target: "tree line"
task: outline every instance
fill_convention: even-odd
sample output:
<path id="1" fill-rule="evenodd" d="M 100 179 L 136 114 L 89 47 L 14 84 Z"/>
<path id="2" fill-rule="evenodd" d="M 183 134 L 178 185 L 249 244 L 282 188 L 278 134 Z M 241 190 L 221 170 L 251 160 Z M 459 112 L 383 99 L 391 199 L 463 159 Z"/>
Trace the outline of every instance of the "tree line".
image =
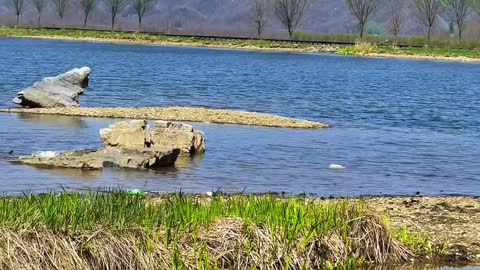
<path id="1" fill-rule="evenodd" d="M 126 8 L 126 0 L 78 0 L 83 14 L 83 25 L 86 29 L 89 17 L 96 7 L 98 1 L 105 1 L 106 4 L 110 12 L 111 18 L 111 30 L 114 31 L 116 17 Z M 63 21 L 66 10 L 68 8 L 70 0 L 35 0 L 31 0 L 38 14 L 37 23 L 38 27 L 41 27 L 41 17 L 49 1 L 53 3 L 54 10 L 60 21 Z M 155 0 L 133 0 L 132 8 L 136 15 L 138 20 L 138 29 L 140 32 L 142 25 L 142 21 L 147 12 L 153 8 Z M 11 0 L 16 17 L 16 25 L 18 28 L 20 16 L 24 9 L 25 0 Z"/>
<path id="2" fill-rule="evenodd" d="M 414 6 L 418 20 L 425 28 L 426 33 L 426 46 L 430 45 L 432 30 L 440 14 L 445 11 L 455 24 L 458 32 L 458 41 L 461 46 L 463 32 L 469 15 L 474 12 L 480 15 L 480 0 L 343 0 L 345 6 L 356 20 L 360 39 L 364 39 L 366 25 L 381 8 L 387 9 L 389 16 L 390 31 L 394 37 L 395 46 L 405 20 L 405 11 L 408 5 Z M 291 39 L 305 14 L 315 0 L 250 0 L 257 35 L 260 39 L 268 21 L 273 15 L 279 20 Z M 99 1 L 104 1 L 109 8 L 111 19 L 111 30 L 114 30 L 116 16 L 126 8 L 126 0 L 79 0 L 84 19 L 83 23 L 86 28 L 89 17 Z M 38 14 L 38 26 L 41 27 L 41 16 L 49 1 L 51 1 L 59 20 L 62 21 L 70 0 L 31 0 Z M 131 7 L 137 16 L 138 22 L 138 30 L 141 30 L 143 17 L 154 7 L 156 0 L 133 0 Z M 24 7 L 25 0 L 11 0 L 16 17 L 16 25 L 19 26 L 19 19 Z"/>

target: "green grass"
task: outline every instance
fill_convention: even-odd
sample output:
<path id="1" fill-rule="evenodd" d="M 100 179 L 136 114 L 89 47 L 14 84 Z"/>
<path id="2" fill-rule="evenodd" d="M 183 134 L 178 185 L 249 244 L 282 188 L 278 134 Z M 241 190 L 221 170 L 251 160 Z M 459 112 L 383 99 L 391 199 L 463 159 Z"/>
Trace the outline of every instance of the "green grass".
<path id="1" fill-rule="evenodd" d="M 218 39 L 212 40 L 204 38 L 200 38 L 188 37 L 157 35 L 141 33 L 112 32 L 108 31 L 77 30 L 65 29 L 36 29 L 0 27 L 0 36 L 7 36 L 23 37 L 27 36 L 32 37 L 56 37 L 60 38 L 64 37 L 75 38 L 91 38 L 98 39 L 117 40 L 158 43 L 162 42 L 169 43 L 183 43 L 201 46 L 216 46 L 242 48 L 243 47 L 268 48 L 273 49 L 277 48 L 294 49 L 299 49 L 308 50 L 313 46 L 309 44 L 284 42 L 278 43 L 265 40 L 257 40 L 253 39 L 249 40 L 237 39 Z"/>
<path id="2" fill-rule="evenodd" d="M 347 46 L 340 49 L 339 52 L 340 54 L 349 55 L 368 55 L 374 53 L 392 55 L 421 56 L 428 56 L 433 58 L 438 57 L 443 57 L 447 58 L 456 57 L 462 57 L 470 59 L 480 59 L 480 49 L 465 49 L 443 48 L 411 47 L 401 47 L 403 48 L 388 46 L 378 46 L 373 43 L 360 42 L 353 46 Z"/>
<path id="3" fill-rule="evenodd" d="M 378 50 L 379 53 L 397 54 L 410 55 L 417 55 L 437 57 L 463 57 L 475 59 L 480 59 L 480 49 L 464 49 L 442 48 L 403 48 L 383 47 L 379 47 Z"/>
<path id="4" fill-rule="evenodd" d="M 365 263 L 383 263 L 389 261 L 404 261 L 414 256 L 413 250 L 419 250 L 430 244 L 427 240 L 414 238 L 406 230 L 394 237 L 381 219 L 371 214 L 361 201 L 338 200 L 334 201 L 321 201 L 298 197 L 252 196 L 254 195 L 201 197 L 177 193 L 158 198 L 152 198 L 114 191 L 105 193 L 99 192 L 83 194 L 69 193 L 5 197 L 0 200 L 0 265 L 12 269 L 20 269 L 26 264 L 82 266 L 74 269 L 106 269 L 107 265 L 118 265 L 119 269 L 130 267 L 137 269 L 218 269 L 229 268 L 244 269 L 253 265 L 259 265 L 266 269 L 309 269 L 313 267 L 343 269 L 353 269 Z M 131 254 L 132 258 L 127 261 L 116 261 L 117 252 Z M 59 250 L 66 253 L 60 257 L 52 255 Z M 21 254 L 13 260 L 6 254 Z"/>
<path id="5" fill-rule="evenodd" d="M 157 43 L 175 43 L 190 44 L 193 46 L 212 46 L 238 48 L 281 49 L 293 49 L 307 51 L 314 49 L 315 47 L 308 43 L 288 42 L 275 42 L 264 40 L 217 39 L 213 40 L 202 38 L 171 36 L 136 33 L 83 30 L 59 29 L 32 29 L 0 27 L 0 36 L 31 37 L 46 37 L 113 40 L 118 41 L 134 42 Z M 430 48 L 422 47 L 405 47 L 399 48 L 391 46 L 392 38 L 388 36 L 375 36 L 371 35 L 364 38 L 364 42 L 375 44 L 375 52 L 393 55 L 428 56 L 437 57 L 464 57 L 474 59 L 480 59 L 480 43 L 476 41 L 463 41 L 463 49 L 459 49 L 456 41 L 448 39 L 432 39 Z M 294 34 L 294 40 L 341 42 L 355 42 L 358 36 L 350 34 L 319 34 L 298 32 Z M 399 44 L 410 46 L 423 46 L 425 42 L 423 37 L 399 38 Z M 355 55 L 364 53 L 353 46 L 346 46 L 339 50 L 339 54 Z"/>

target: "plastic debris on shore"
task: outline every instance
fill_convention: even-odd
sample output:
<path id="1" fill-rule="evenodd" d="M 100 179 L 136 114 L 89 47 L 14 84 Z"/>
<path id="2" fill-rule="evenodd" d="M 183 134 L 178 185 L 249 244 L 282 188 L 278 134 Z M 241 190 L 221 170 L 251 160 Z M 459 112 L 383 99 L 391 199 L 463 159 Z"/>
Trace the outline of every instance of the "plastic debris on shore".
<path id="1" fill-rule="evenodd" d="M 41 158 L 55 158 L 58 154 L 57 152 L 53 151 L 40 151 L 42 152 L 37 152 L 33 153 L 33 156 Z"/>
<path id="2" fill-rule="evenodd" d="M 132 190 L 128 190 L 127 193 L 130 195 L 138 195 L 142 196 L 147 194 L 147 192 L 145 192 L 139 189 L 130 189 Z"/>
<path id="3" fill-rule="evenodd" d="M 210 197 L 214 196 L 213 195 L 213 192 L 206 192 L 206 195 Z"/>
<path id="4" fill-rule="evenodd" d="M 328 168 L 332 170 L 340 170 L 345 169 L 345 167 L 341 165 L 337 164 L 330 164 Z"/>

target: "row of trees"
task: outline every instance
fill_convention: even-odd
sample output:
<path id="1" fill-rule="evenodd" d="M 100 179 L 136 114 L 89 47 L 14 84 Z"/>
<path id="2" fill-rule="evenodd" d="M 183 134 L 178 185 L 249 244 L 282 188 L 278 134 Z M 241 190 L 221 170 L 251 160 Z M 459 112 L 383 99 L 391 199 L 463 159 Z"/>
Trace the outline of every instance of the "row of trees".
<path id="1" fill-rule="evenodd" d="M 407 5 L 411 5 L 416 9 L 419 22 L 425 26 L 428 46 L 430 44 L 431 32 L 440 13 L 446 11 L 457 27 L 459 44 L 462 40 L 462 33 L 469 15 L 474 11 L 480 15 L 480 0 L 343 0 L 346 7 L 357 21 L 360 39 L 364 38 L 366 24 L 380 8 L 388 8 L 390 19 L 390 26 L 395 45 L 405 19 L 405 10 Z M 316 0 L 251 0 L 254 16 L 254 20 L 258 37 L 261 37 L 268 20 L 271 16 L 272 11 L 287 31 L 291 39 L 307 9 Z M 86 27 L 88 18 L 97 5 L 97 1 L 104 1 L 109 8 L 111 17 L 111 29 L 114 29 L 116 16 L 126 8 L 126 0 L 79 0 L 84 17 L 84 27 Z M 48 1 L 52 1 L 58 18 L 62 21 L 70 0 L 31 0 L 38 13 L 38 26 L 41 26 L 41 15 L 47 5 Z M 137 16 L 138 20 L 138 29 L 141 30 L 143 17 L 153 8 L 155 0 L 133 0 L 131 7 Z M 23 10 L 25 0 L 11 0 L 16 16 L 18 26 L 20 16 Z"/>
<path id="2" fill-rule="evenodd" d="M 480 0 L 344 0 L 344 3 L 352 15 L 357 21 L 360 39 L 364 38 L 366 24 L 381 7 L 388 8 L 390 19 L 390 29 L 394 37 L 394 45 L 396 45 L 404 21 L 406 16 L 405 11 L 408 5 L 412 5 L 416 11 L 419 22 L 425 26 L 426 31 L 427 47 L 430 43 L 432 30 L 438 17 L 441 12 L 447 12 L 451 19 L 457 27 L 459 44 L 461 45 L 463 31 L 467 20 L 470 14 L 474 11 L 480 15 Z M 255 20 L 258 36 L 260 36 L 266 24 L 268 11 L 271 9 L 287 30 L 291 38 L 301 19 L 306 9 L 314 0 L 251 0 L 255 11 Z"/>
<path id="3" fill-rule="evenodd" d="M 62 21 L 63 19 L 70 0 L 31 0 L 38 14 L 38 21 L 37 21 L 39 28 L 41 25 L 41 16 L 49 1 L 52 1 L 57 17 Z M 154 0 L 133 0 L 132 7 L 138 18 L 138 29 L 141 29 L 143 17 L 147 14 L 147 12 L 153 8 Z M 109 9 L 111 16 L 111 30 L 114 30 L 116 16 L 126 8 L 126 0 L 104 0 Z M 92 12 L 95 8 L 98 0 L 79 0 L 80 7 L 81 7 L 84 19 L 84 27 L 86 27 L 88 19 Z M 18 26 L 21 13 L 24 11 L 24 6 L 25 0 L 11 0 L 16 17 L 16 26 Z"/>

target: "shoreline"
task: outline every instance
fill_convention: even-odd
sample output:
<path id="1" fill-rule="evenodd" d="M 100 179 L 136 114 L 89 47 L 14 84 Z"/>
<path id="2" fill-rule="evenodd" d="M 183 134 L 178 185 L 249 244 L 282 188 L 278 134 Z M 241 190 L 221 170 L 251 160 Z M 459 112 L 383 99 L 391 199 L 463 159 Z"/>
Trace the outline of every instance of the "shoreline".
<path id="1" fill-rule="evenodd" d="M 55 29 L 51 34 L 45 34 L 43 29 L 19 29 L 0 27 L 0 37 L 11 38 L 36 39 L 55 40 L 91 42 L 120 44 L 184 47 L 239 50 L 244 51 L 285 52 L 308 54 L 332 54 L 342 56 L 346 55 L 341 53 L 339 45 L 318 45 L 294 43 L 276 43 L 259 40 L 242 40 L 238 42 L 229 40 L 209 40 L 198 38 L 190 38 L 169 36 L 153 35 L 137 33 L 105 32 L 96 31 L 68 30 L 68 34 L 55 33 Z M 455 62 L 466 63 L 480 63 L 480 58 L 464 56 L 450 56 L 434 55 L 419 53 L 399 53 L 379 52 L 365 53 L 360 53 L 346 54 L 350 56 L 389 59 L 400 59 Z M 79 33 L 85 36 L 74 36 L 75 33 Z M 98 34 L 100 37 L 94 36 Z"/>
<path id="2" fill-rule="evenodd" d="M 459 196 L 378 196 L 369 197 L 317 198 L 298 195 L 264 194 L 231 194 L 219 193 L 195 194 L 176 192 L 171 193 L 147 192 L 136 189 L 124 191 L 106 189 L 94 191 L 79 192 L 71 191 L 51 192 L 37 195 L 3 196 L 0 205 L 10 215 L 0 215 L 0 254 L 18 254 L 11 257 L 0 256 L 1 265 L 25 265 L 38 263 L 47 254 L 54 254 L 64 246 L 64 252 L 58 256 L 49 256 L 49 263 L 67 265 L 74 261 L 76 266 L 71 269 L 102 269 L 103 263 L 117 262 L 120 270 L 136 264 L 135 269 L 171 269 L 182 264 L 185 269 L 195 269 L 200 262 L 222 269 L 225 262 L 237 269 L 244 269 L 250 265 L 259 265 L 266 269 L 279 269 L 270 267 L 272 263 L 291 266 L 295 269 L 300 269 L 302 265 L 322 269 L 336 266 L 342 269 L 368 269 L 372 267 L 382 269 L 434 269 L 445 266 L 459 267 L 480 265 L 480 201 L 479 197 Z M 120 254 L 128 253 L 132 260 L 118 262 L 115 249 Z M 209 247 L 200 253 L 194 251 L 201 246 Z M 98 261 L 102 254 L 115 254 Z M 186 260 L 174 261 L 178 254 Z M 146 261 L 154 264 L 137 264 Z M 31 215 L 22 214 L 27 210 Z"/>
<path id="3" fill-rule="evenodd" d="M 220 109 L 210 109 L 198 107 L 106 107 L 102 108 L 96 107 L 71 107 L 69 108 L 48 108 L 26 109 L 22 108 L 14 109 L 0 109 L 0 113 L 17 113 L 71 116 L 109 118 L 158 120 L 173 121 L 200 122 L 218 124 L 228 124 L 252 126 L 258 126 L 278 128 L 313 129 L 324 128 L 329 128 L 331 125 L 323 123 L 262 113 L 239 111 Z"/>

